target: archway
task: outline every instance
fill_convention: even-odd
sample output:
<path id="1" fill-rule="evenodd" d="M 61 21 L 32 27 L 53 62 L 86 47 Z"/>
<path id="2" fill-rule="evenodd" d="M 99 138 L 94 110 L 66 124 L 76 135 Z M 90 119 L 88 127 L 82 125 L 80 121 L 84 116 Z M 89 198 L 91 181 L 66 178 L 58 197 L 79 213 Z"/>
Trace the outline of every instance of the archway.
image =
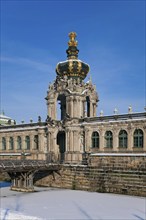
<path id="1" fill-rule="evenodd" d="M 65 159 L 66 144 L 66 140 L 65 133 L 64 131 L 59 131 L 57 135 L 57 145 L 59 145 L 60 159 L 61 164 Z"/>
<path id="2" fill-rule="evenodd" d="M 63 120 L 66 116 L 66 98 L 64 94 L 60 94 L 57 99 L 57 119 L 59 120 Z"/>
<path id="3" fill-rule="evenodd" d="M 90 99 L 88 95 L 86 98 L 86 109 L 87 117 L 90 117 Z"/>

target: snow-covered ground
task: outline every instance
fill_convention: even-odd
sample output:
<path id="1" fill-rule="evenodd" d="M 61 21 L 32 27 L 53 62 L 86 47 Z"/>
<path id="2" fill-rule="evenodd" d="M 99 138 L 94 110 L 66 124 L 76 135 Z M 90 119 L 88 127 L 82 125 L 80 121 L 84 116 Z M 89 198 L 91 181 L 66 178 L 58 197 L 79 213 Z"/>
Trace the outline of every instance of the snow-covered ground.
<path id="1" fill-rule="evenodd" d="M 24 193 L 12 191 L 9 190 L 9 187 L 5 187 L 0 189 L 1 198 L 0 199 L 1 216 L 0 220 L 19 220 L 21 219 L 30 220 L 91 220 L 146 220 L 146 198 L 128 196 L 111 194 L 90 192 L 69 190 L 62 189 L 44 188 L 36 188 L 37 192 L 31 193 Z"/>

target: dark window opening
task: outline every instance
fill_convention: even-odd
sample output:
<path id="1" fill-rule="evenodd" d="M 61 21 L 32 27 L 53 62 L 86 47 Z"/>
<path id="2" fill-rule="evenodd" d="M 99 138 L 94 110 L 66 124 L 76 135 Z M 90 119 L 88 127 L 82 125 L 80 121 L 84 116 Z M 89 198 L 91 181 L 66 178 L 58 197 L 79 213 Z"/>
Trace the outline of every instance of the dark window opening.
<path id="1" fill-rule="evenodd" d="M 88 95 L 86 98 L 86 107 L 87 117 L 90 117 L 90 99 Z"/>
<path id="2" fill-rule="evenodd" d="M 66 143 L 66 139 L 65 132 L 64 131 L 60 131 L 59 133 L 58 131 L 57 138 L 57 145 L 59 145 L 60 159 L 59 157 L 61 163 L 62 162 L 63 162 L 65 158 L 66 145 L 65 141 Z"/>
<path id="3" fill-rule="evenodd" d="M 38 135 L 35 135 L 34 138 L 34 149 L 37 150 L 39 149 L 39 142 Z"/>
<path id="4" fill-rule="evenodd" d="M 12 150 L 14 149 L 14 142 L 13 137 L 10 137 L 9 142 L 9 149 Z"/>
<path id="5" fill-rule="evenodd" d="M 18 136 L 17 139 L 17 149 L 20 150 L 22 149 L 22 141 L 20 136 Z"/>
<path id="6" fill-rule="evenodd" d="M 143 148 L 143 131 L 140 129 L 136 129 L 134 132 L 134 147 L 139 148 Z"/>
<path id="7" fill-rule="evenodd" d="M 92 148 L 99 148 L 99 136 L 98 132 L 93 132 L 92 135 Z"/>
<path id="8" fill-rule="evenodd" d="M 106 147 L 109 148 L 113 148 L 113 135 L 111 131 L 106 131 L 105 135 L 106 143 Z"/>
<path id="9" fill-rule="evenodd" d="M 25 144 L 26 150 L 30 150 L 30 138 L 31 137 L 27 136 L 25 138 Z"/>
<path id="10" fill-rule="evenodd" d="M 4 137 L 2 137 L 2 150 L 6 150 L 6 138 Z"/>
<path id="11" fill-rule="evenodd" d="M 66 98 L 64 94 L 63 95 L 59 95 L 57 101 L 58 105 L 57 103 L 57 119 L 59 120 L 63 120 L 66 116 Z"/>
<path id="12" fill-rule="evenodd" d="M 122 148 L 127 148 L 128 144 L 128 136 L 126 131 L 125 130 L 121 130 L 119 133 L 119 147 Z"/>

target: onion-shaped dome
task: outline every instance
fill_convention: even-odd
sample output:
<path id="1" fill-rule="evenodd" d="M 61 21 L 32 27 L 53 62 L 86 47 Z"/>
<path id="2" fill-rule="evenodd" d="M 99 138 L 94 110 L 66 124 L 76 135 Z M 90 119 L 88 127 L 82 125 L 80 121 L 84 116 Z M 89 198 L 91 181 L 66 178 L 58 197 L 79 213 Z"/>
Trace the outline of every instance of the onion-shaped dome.
<path id="1" fill-rule="evenodd" d="M 77 44 L 78 44 L 75 38 L 77 36 L 75 32 L 71 32 L 70 34 L 69 32 L 70 41 L 69 39 L 68 46 L 69 46 L 67 50 L 66 51 L 68 60 L 61 62 L 58 63 L 56 67 L 56 71 L 57 75 L 61 77 L 66 76 L 69 78 L 80 78 L 82 81 L 86 77 L 89 71 L 89 65 L 85 63 L 78 59 L 78 54 L 79 50 L 77 48 Z"/>

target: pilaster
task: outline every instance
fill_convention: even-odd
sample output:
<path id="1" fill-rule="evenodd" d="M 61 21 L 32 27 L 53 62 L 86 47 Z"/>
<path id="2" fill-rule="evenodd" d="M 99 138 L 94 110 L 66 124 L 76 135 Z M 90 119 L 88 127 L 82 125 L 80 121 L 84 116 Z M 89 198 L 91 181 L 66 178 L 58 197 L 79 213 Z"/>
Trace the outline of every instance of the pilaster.
<path id="1" fill-rule="evenodd" d="M 145 152 L 146 150 L 146 128 L 145 126 L 144 135 L 144 141 L 143 145 L 144 143 L 144 148 L 143 148 Z"/>
<path id="2" fill-rule="evenodd" d="M 91 138 L 92 132 L 89 128 L 86 128 L 85 131 L 85 151 L 88 152 L 91 150 L 92 144 Z"/>
<path id="3" fill-rule="evenodd" d="M 30 151 L 34 150 L 34 135 L 32 133 L 30 136 Z"/>
<path id="4" fill-rule="evenodd" d="M 116 127 L 113 132 L 113 151 L 118 151 L 118 132 Z"/>
<path id="5" fill-rule="evenodd" d="M 99 149 L 100 151 L 104 151 L 105 145 L 105 138 L 104 137 L 105 133 L 103 129 L 100 129 L 99 134 Z"/>
<path id="6" fill-rule="evenodd" d="M 14 142 L 14 151 L 18 150 L 17 149 L 17 138 L 16 133 L 13 138 Z"/>
<path id="7" fill-rule="evenodd" d="M 133 150 L 134 143 L 133 140 L 133 129 L 129 129 L 128 132 L 128 150 L 131 151 Z"/>
<path id="8" fill-rule="evenodd" d="M 6 151 L 9 151 L 10 150 L 9 145 L 9 138 L 10 137 L 6 136 Z"/>
<path id="9" fill-rule="evenodd" d="M 26 149 L 25 136 L 26 135 L 22 135 L 21 138 L 22 143 L 21 148 L 20 150 L 25 151 Z"/>
<path id="10" fill-rule="evenodd" d="M 2 137 L 0 137 L 0 151 L 2 151 Z"/>

